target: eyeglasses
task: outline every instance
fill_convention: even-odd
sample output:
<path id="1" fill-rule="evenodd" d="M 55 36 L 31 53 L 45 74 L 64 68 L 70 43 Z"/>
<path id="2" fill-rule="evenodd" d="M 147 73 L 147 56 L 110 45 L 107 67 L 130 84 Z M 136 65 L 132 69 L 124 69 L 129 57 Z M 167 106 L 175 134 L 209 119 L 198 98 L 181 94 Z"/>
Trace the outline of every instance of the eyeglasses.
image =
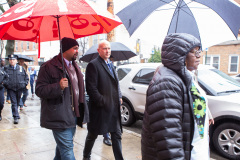
<path id="1" fill-rule="evenodd" d="M 194 53 L 196 57 L 202 56 L 201 55 L 201 50 L 195 50 L 197 51 L 194 50 L 190 52 L 193 53 Z"/>

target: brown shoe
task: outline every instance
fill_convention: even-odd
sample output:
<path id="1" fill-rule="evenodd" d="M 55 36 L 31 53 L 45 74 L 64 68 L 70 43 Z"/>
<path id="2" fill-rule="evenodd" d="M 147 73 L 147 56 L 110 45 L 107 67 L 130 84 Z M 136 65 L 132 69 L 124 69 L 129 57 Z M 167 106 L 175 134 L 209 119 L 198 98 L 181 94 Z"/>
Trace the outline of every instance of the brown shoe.
<path id="1" fill-rule="evenodd" d="M 25 107 L 28 107 L 26 106 L 28 105 L 24 104 Z"/>

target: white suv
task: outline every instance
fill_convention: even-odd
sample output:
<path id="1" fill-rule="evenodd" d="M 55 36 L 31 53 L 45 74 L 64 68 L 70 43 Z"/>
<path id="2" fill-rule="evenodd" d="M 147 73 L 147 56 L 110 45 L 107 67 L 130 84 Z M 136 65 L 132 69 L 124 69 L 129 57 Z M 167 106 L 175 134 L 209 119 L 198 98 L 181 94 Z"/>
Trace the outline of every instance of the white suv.
<path id="1" fill-rule="evenodd" d="M 231 159 L 240 159 L 240 83 L 235 80 L 231 77 L 220 71 L 212 67 L 203 65 L 199 65 L 198 74 L 198 79 L 200 86 L 204 89 L 207 94 L 209 104 L 208 104 L 216 124 L 210 126 L 210 131 L 211 143 L 220 154 L 225 157 Z M 156 69 L 161 63 L 142 63 L 140 64 L 135 64 L 125 65 L 119 66 L 117 70 L 119 79 L 120 86 L 123 98 L 123 103 L 121 112 L 122 116 L 122 124 L 128 126 L 129 126 L 139 119 L 142 119 L 145 108 L 146 98 L 146 91 Z"/>

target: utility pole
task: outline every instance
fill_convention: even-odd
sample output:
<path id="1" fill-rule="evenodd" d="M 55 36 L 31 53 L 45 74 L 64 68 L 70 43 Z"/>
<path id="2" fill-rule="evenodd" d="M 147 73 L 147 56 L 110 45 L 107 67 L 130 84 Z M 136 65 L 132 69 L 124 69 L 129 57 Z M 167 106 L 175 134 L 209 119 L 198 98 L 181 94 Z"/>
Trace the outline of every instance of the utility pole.
<path id="1" fill-rule="evenodd" d="M 108 0 L 107 3 L 107 9 L 110 13 L 114 14 L 114 5 L 113 0 Z M 107 39 L 109 42 L 113 42 L 114 40 L 114 30 L 110 31 L 107 35 Z"/>

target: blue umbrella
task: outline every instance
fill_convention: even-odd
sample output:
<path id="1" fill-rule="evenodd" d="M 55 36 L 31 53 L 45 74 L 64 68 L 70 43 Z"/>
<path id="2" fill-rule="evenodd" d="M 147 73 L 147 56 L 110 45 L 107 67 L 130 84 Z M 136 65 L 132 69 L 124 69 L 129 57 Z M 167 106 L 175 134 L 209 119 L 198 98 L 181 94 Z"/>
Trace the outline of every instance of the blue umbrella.
<path id="1" fill-rule="evenodd" d="M 145 30 L 154 35 L 148 35 L 159 39 L 164 38 L 167 34 L 174 33 L 186 33 L 191 34 L 197 38 L 202 42 L 203 48 L 208 47 L 217 43 L 237 38 L 240 26 L 240 22 L 239 18 L 240 12 L 240 8 L 238 4 L 232 0 L 139 0 L 134 2 L 117 13 L 117 14 L 122 21 L 129 33 L 131 35 L 139 29 L 141 25 L 145 25 L 145 28 L 141 30 L 140 34 L 144 34 Z M 149 23 L 153 23 L 153 25 L 146 27 L 145 23 Z M 156 16 L 150 21 L 151 16 Z M 161 35 L 156 33 L 161 31 Z M 155 29 L 151 28 L 155 26 Z M 222 27 L 223 29 L 218 29 Z"/>
<path id="2" fill-rule="evenodd" d="M 133 52 L 133 51 L 123 44 L 119 42 L 110 42 L 111 48 L 111 55 L 113 56 L 114 60 L 114 61 L 127 60 L 132 57 L 137 55 Z M 99 55 L 97 50 L 98 46 L 98 44 L 96 44 L 90 48 L 80 59 L 82 61 L 89 62 L 94 59 Z"/>

